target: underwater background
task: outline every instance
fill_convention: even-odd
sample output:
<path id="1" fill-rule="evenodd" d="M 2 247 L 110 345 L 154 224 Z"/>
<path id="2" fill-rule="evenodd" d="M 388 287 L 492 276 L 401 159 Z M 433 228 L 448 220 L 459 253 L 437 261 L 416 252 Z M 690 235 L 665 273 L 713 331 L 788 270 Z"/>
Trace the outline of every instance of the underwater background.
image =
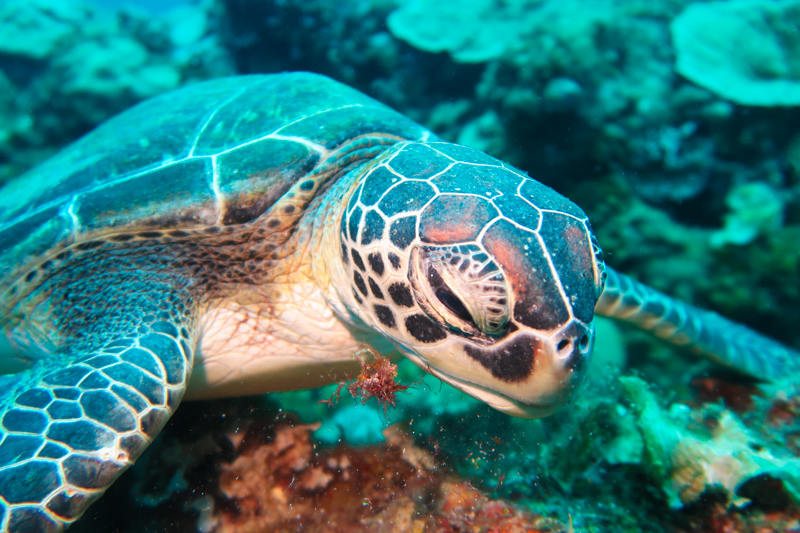
<path id="1" fill-rule="evenodd" d="M 800 350 L 800 0 L 403 0 L 254 0 L 146 1 L 0 0 L 0 182 L 19 175 L 112 116 L 146 98 L 199 80 L 239 74 L 305 70 L 329 75 L 397 109 L 448 140 L 475 147 L 519 167 L 578 203 L 588 213 L 609 265 L 665 293 L 716 311 Z M 800 396 L 794 386 L 759 385 L 620 325 L 597 318 L 597 345 L 587 381 L 570 407 L 543 420 L 518 420 L 496 412 L 403 362 L 397 379 L 410 387 L 390 409 L 343 395 L 337 404 L 324 403 L 337 388 L 220 401 L 184 403 L 149 451 L 69 531 L 316 531 L 769 532 L 800 531 Z"/>

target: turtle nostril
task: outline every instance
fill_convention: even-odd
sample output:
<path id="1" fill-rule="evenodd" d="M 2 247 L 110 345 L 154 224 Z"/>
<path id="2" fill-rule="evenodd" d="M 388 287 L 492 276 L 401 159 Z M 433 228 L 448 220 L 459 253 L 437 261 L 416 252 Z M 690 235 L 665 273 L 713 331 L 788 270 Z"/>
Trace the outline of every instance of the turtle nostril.
<path id="1" fill-rule="evenodd" d="M 557 351 L 559 352 L 563 352 L 569 350 L 571 350 L 571 347 L 572 343 L 570 339 L 564 339 L 560 340 L 557 346 Z"/>
<path id="2" fill-rule="evenodd" d="M 583 352 L 587 351 L 590 345 L 590 340 L 589 335 L 583 334 L 585 335 L 582 335 L 579 341 L 579 349 Z"/>

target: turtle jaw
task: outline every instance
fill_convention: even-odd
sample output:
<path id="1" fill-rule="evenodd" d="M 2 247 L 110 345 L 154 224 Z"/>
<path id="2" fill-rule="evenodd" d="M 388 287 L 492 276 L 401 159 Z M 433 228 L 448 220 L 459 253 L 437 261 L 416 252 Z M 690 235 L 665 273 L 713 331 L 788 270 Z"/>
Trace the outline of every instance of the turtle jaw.
<path id="1" fill-rule="evenodd" d="M 454 387 L 504 413 L 521 418 L 539 418 L 549 416 L 568 403 L 583 380 L 590 358 L 594 341 L 594 327 L 572 320 L 554 332 L 538 332 L 531 330 L 520 330 L 494 346 L 479 346 L 462 338 L 451 338 L 435 347 L 411 349 L 401 345 L 400 349 L 412 362 Z"/>
<path id="2" fill-rule="evenodd" d="M 511 416 L 531 419 L 548 417 L 553 414 L 569 402 L 565 401 L 549 404 L 526 404 L 498 392 L 479 385 L 462 380 L 434 369 L 429 369 L 430 373 L 457 389 L 479 400 L 497 410 Z"/>
<path id="3" fill-rule="evenodd" d="M 507 387 L 508 384 L 486 385 L 465 378 L 461 363 L 456 368 L 447 368 L 452 372 L 442 369 L 453 365 L 432 365 L 416 352 L 402 346 L 397 345 L 401 352 L 416 365 L 448 384 L 499 411 L 512 416 L 531 419 L 550 416 L 569 403 L 573 391 L 582 380 L 582 372 L 575 374 L 569 373 L 561 379 L 556 379 L 549 373 L 544 376 L 532 376 L 533 382 L 523 387 L 522 396 L 528 396 L 525 401 L 504 393 L 500 389 L 509 388 L 510 393 L 517 387 Z M 463 377 L 452 375 L 459 370 Z"/>

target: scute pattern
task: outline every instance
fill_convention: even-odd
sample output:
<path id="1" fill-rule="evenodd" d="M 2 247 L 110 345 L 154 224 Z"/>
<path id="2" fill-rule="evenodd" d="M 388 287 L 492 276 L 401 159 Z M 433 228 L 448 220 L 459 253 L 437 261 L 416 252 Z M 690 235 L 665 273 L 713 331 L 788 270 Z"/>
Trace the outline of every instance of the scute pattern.
<path id="1" fill-rule="evenodd" d="M 589 323 L 592 318 L 592 304 L 599 294 L 593 261 L 594 251 L 586 216 L 572 203 L 513 168 L 478 151 L 442 142 L 406 142 L 389 149 L 367 170 L 360 187 L 350 197 L 339 232 L 343 246 L 356 254 L 356 248 L 371 259 L 386 253 L 393 270 L 402 273 L 404 278 L 387 280 L 383 266 L 375 274 L 375 284 L 384 288 L 368 294 L 363 262 L 356 261 L 351 274 L 356 302 L 368 310 L 380 299 L 379 323 L 388 328 L 386 305 L 393 311 L 393 328 L 402 324 L 408 337 L 422 343 L 436 343 L 446 338 L 446 327 L 422 312 L 415 301 L 408 277 L 409 266 L 405 261 L 410 247 L 415 243 L 444 268 L 475 277 L 476 294 L 484 291 L 481 301 L 488 317 L 482 324 L 489 332 L 501 330 L 508 295 L 498 287 L 510 283 L 518 300 L 514 302 L 513 319 L 536 330 L 553 331 L 573 318 Z M 499 377 L 524 373 L 521 366 L 512 371 L 506 363 L 497 363 L 493 358 L 512 358 L 521 348 L 496 351 L 470 354 Z M 534 352 L 529 353 L 523 366 L 530 371 Z M 504 271 L 497 272 L 499 263 Z"/>
<path id="2" fill-rule="evenodd" d="M 73 366 L 52 371 L 41 365 L 27 371 L 34 386 L 23 391 L 18 388 L 4 391 L 4 397 L 12 401 L 2 414 L 0 432 L 0 529 L 6 531 L 61 531 L 64 525 L 74 521 L 138 456 L 162 427 L 182 395 L 191 369 L 193 354 L 185 349 L 189 333 L 180 310 L 165 313 L 171 320 L 159 319 L 152 315 L 136 329 L 134 334 L 102 343 L 85 355 L 63 353 L 74 360 Z"/>
<path id="3" fill-rule="evenodd" d="M 131 239 L 131 230 L 180 231 L 248 222 L 263 213 L 315 167 L 321 172 L 346 171 L 351 161 L 330 152 L 350 142 L 350 160 L 363 160 L 383 149 L 372 134 L 380 131 L 383 146 L 408 138 L 428 138 L 428 132 L 410 120 L 353 89 L 322 76 L 303 73 L 224 78 L 200 83 L 148 100 L 109 121 L 36 169 L 5 185 L 0 196 L 0 295 L 14 283 L 20 272 L 30 273 L 32 264 L 47 254 L 71 245 L 94 246 L 93 237 L 117 230 L 124 233 L 117 238 Z M 333 160 L 327 169 L 319 159 L 326 153 Z M 304 185 L 311 192 L 314 183 Z"/>
<path id="4" fill-rule="evenodd" d="M 596 312 L 631 323 L 671 343 L 688 348 L 697 354 L 711 356 L 715 361 L 760 379 L 771 380 L 800 372 L 800 354 L 739 324 L 734 323 L 715 313 L 707 311 L 669 297 L 624 275 L 609 269 L 606 275 L 606 284 L 598 302 Z"/>

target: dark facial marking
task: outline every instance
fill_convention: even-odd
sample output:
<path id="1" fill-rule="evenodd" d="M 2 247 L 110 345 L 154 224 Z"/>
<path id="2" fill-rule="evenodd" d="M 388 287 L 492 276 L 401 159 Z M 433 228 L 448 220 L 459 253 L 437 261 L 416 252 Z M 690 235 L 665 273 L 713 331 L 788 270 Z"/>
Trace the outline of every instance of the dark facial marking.
<path id="1" fill-rule="evenodd" d="M 389 307 L 383 305 L 377 304 L 373 306 L 379 321 L 384 325 L 391 328 L 396 328 L 396 324 L 394 315 L 392 311 Z"/>
<path id="2" fill-rule="evenodd" d="M 341 243 L 342 259 L 345 264 L 349 264 L 349 256 L 348 249 L 344 242 L 342 241 Z"/>
<path id="3" fill-rule="evenodd" d="M 437 324 L 427 317 L 420 314 L 408 316 L 405 320 L 405 324 L 408 331 L 414 338 L 422 342 L 429 343 L 437 342 L 446 338 L 446 334 Z"/>
<path id="4" fill-rule="evenodd" d="M 514 195 L 520 178 L 514 175 L 508 169 L 497 167 L 475 166 L 467 164 L 459 164 L 431 180 L 441 193 L 473 194 L 481 197 L 494 196 L 500 194 L 505 196 Z"/>
<path id="5" fill-rule="evenodd" d="M 406 217 L 394 221 L 391 225 L 389 234 L 391 242 L 396 246 L 402 250 L 406 249 L 416 237 L 416 217 Z"/>
<path id="6" fill-rule="evenodd" d="M 392 299 L 397 305 L 405 307 L 413 307 L 414 301 L 411 291 L 406 284 L 399 282 L 390 285 L 388 290 Z"/>
<path id="7" fill-rule="evenodd" d="M 363 278 L 359 273 L 360 272 L 354 271 L 354 281 L 356 285 L 360 291 L 364 296 L 368 296 L 367 287 Z"/>
<path id="8" fill-rule="evenodd" d="M 379 252 L 374 252 L 368 255 L 368 261 L 371 268 L 378 276 L 382 276 L 384 272 L 385 268 L 383 260 Z"/>
<path id="9" fill-rule="evenodd" d="M 388 252 L 388 258 L 392 266 L 395 270 L 399 269 L 401 264 L 401 260 L 399 256 L 392 252 Z"/>
<path id="10" fill-rule="evenodd" d="M 465 344 L 464 349 L 467 355 L 474 359 L 491 372 L 493 376 L 506 382 L 517 382 L 526 379 L 532 372 L 536 353 L 541 351 L 540 342 L 535 338 L 522 335 L 518 335 L 513 341 L 498 348 L 486 349 Z"/>
<path id="11" fill-rule="evenodd" d="M 276 218 L 272 218 L 274 219 L 269 220 L 267 224 L 268 227 L 273 229 L 278 227 L 280 224 L 280 220 Z"/>
<path id="12" fill-rule="evenodd" d="M 355 287 L 352 288 L 354 297 L 359 304 L 363 304 L 363 301 L 359 295 Z"/>
<path id="13" fill-rule="evenodd" d="M 313 189 L 315 182 L 312 180 L 306 180 L 300 185 L 300 189 L 304 191 L 309 191 Z"/>
<path id="14" fill-rule="evenodd" d="M 528 203 L 515 195 L 508 195 L 493 199 L 494 203 L 500 210 L 503 215 L 524 227 L 534 230 L 538 227 L 540 217 L 539 212 Z"/>
<path id="15" fill-rule="evenodd" d="M 348 238 L 347 225 L 347 218 L 346 214 L 342 216 L 340 224 L 340 232 L 343 240 Z"/>
<path id="16" fill-rule="evenodd" d="M 352 194 L 348 203 L 347 211 L 350 212 L 352 211 L 355 205 L 358 201 L 362 188 L 363 190 L 363 185 L 362 185 Z"/>
<path id="17" fill-rule="evenodd" d="M 132 240 L 134 236 L 130 234 L 121 234 L 119 235 L 114 235 L 109 238 L 111 240 L 117 242 L 124 242 Z M 57 256 L 57 260 L 62 258 Z"/>
<path id="18" fill-rule="evenodd" d="M 491 261 L 484 266 L 478 274 L 479 277 L 487 276 L 488 275 L 499 270 L 496 264 L 492 261 Z"/>
<path id="19" fill-rule="evenodd" d="M 384 299 L 384 296 L 380 288 L 374 280 L 370 277 L 368 279 L 369 286 L 374 296 L 379 299 Z"/>
<path id="20" fill-rule="evenodd" d="M 294 205 L 290 204 L 283 207 L 282 212 L 285 214 L 290 214 L 294 212 L 296 208 Z"/>
<path id="21" fill-rule="evenodd" d="M 365 266 L 362 259 L 360 255 L 355 249 L 351 249 L 351 252 L 354 263 L 358 269 L 362 271 L 362 272 L 365 271 Z"/>

